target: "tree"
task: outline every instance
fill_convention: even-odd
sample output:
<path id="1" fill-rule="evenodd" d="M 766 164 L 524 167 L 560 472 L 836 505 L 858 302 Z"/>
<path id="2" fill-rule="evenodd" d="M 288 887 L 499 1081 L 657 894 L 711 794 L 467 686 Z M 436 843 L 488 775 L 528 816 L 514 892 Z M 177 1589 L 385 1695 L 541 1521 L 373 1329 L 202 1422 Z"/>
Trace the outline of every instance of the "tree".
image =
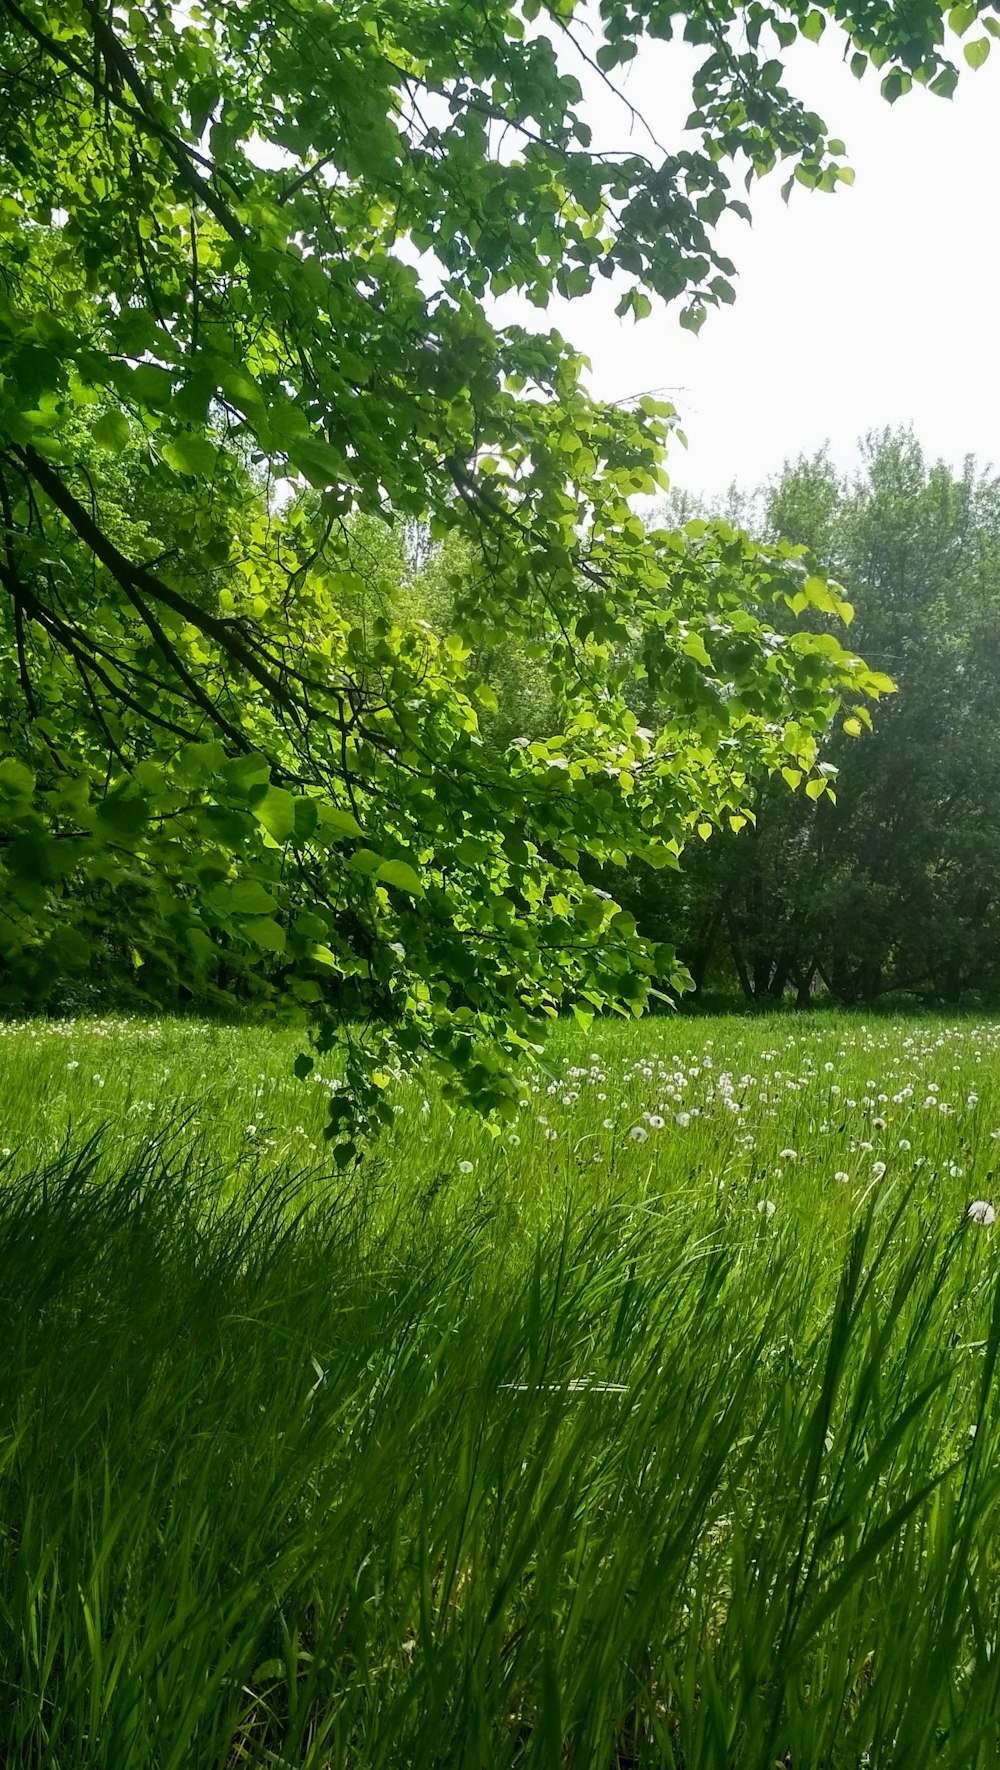
<path id="1" fill-rule="evenodd" d="M 824 741 L 823 755 L 836 766 L 836 798 L 816 805 L 761 782 L 755 823 L 737 836 L 713 840 L 688 866 L 687 900 L 659 905 L 660 920 L 674 918 L 680 950 L 699 978 L 724 953 L 748 999 L 774 999 L 794 985 L 804 1002 L 818 976 L 841 1001 L 871 1000 L 886 991 L 905 990 L 954 1001 L 968 988 L 995 991 L 1000 983 L 1000 800 L 1000 722 L 995 689 L 1000 649 L 1000 480 L 967 461 L 957 475 L 941 463 L 930 465 L 911 432 L 887 430 L 865 438 L 857 472 L 841 479 L 824 453 L 789 465 L 766 499 L 769 530 L 808 546 L 838 574 L 856 612 L 852 632 L 871 661 L 891 672 L 900 692 L 878 712 L 869 737 L 849 718 Z M 642 921 L 656 927 L 647 907 L 631 903 Z"/>
<path id="2" fill-rule="evenodd" d="M 967 987 L 995 989 L 1000 978 L 996 882 L 1000 856 L 997 786 L 1000 738 L 995 689 L 1000 621 L 1000 481 L 967 460 L 959 473 L 929 462 L 909 432 L 886 432 L 867 438 L 858 475 L 842 489 L 835 525 L 838 554 L 857 607 L 856 624 L 866 648 L 897 680 L 899 693 L 876 722 L 874 738 L 860 746 L 840 740 L 837 806 L 817 819 L 825 873 L 822 914 L 824 969 L 841 996 L 869 998 L 886 989 L 903 988 L 955 1001 Z"/>
<path id="3" fill-rule="evenodd" d="M 640 1009 L 651 983 L 683 984 L 675 957 L 640 938 L 631 917 L 581 879 L 580 858 L 673 865 L 691 827 L 744 815 L 750 774 L 794 765 L 821 794 L 815 743 L 837 705 L 887 686 L 826 632 L 777 630 L 771 605 L 838 611 L 838 597 L 789 546 L 759 547 L 725 525 L 645 532 L 628 501 L 661 485 L 672 408 L 646 399 L 622 410 L 586 396 L 580 359 L 559 333 L 491 325 L 485 299 L 514 288 L 539 307 L 613 276 L 624 287 L 618 311 L 641 319 L 658 295 L 692 327 L 732 295 L 731 270 L 710 231 L 726 208 L 744 213 L 727 170 L 738 160 L 749 181 L 783 161 L 792 181 L 829 191 L 851 178 L 840 143 L 784 88 L 779 51 L 835 19 L 893 99 L 916 78 L 946 94 L 955 85 L 938 7 L 669 7 L 660 0 L 603 0 L 593 64 L 606 79 L 650 36 L 678 33 L 706 50 L 694 87 L 690 147 L 652 157 L 591 153 L 579 86 L 560 63 L 559 44 L 582 26 L 575 0 L 363 0 L 102 7 L 94 0 L 0 0 L 0 87 L 5 117 L 0 306 L 0 571 L 7 639 L 4 692 L 17 724 L 0 770 L 3 988 L 7 1001 L 36 1000 L 65 967 L 84 966 L 108 901 L 178 975 L 213 962 L 219 947 L 280 960 L 282 998 L 338 1005 L 348 1041 L 347 1083 L 333 1120 L 349 1160 L 352 1127 L 388 1116 L 383 1090 L 394 1066 L 429 1054 L 450 1089 L 499 1115 L 515 1111 L 515 1062 L 559 1007 Z M 359 626 L 347 530 L 363 515 L 461 539 L 470 562 L 450 633 L 390 615 Z M 490 746 L 480 726 L 493 701 L 473 662 L 513 638 L 546 669 L 557 718 L 549 736 Z M 654 739 L 631 705 L 640 692 L 666 711 Z M 320 521 L 294 488 L 314 487 Z"/>

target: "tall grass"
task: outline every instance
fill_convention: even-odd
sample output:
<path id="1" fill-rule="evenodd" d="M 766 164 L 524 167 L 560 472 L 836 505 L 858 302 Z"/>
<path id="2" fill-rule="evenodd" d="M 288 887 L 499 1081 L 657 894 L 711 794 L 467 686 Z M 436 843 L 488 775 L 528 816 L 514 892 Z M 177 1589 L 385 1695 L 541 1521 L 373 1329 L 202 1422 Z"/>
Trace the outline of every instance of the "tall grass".
<path id="1" fill-rule="evenodd" d="M 1000 1752 L 997 1368 L 1000 1288 L 993 1233 L 963 1214 L 969 1190 L 984 1190 L 992 1143 L 965 1072 L 991 1053 L 992 1029 L 878 1031 L 884 1064 L 962 1066 L 953 1115 L 910 1099 L 829 1118 L 830 1090 L 875 1067 L 867 1031 L 822 1022 L 797 1032 L 787 1113 L 768 1119 L 785 1060 L 762 1062 L 768 1032 L 731 1024 L 712 1027 L 715 1070 L 756 1067 L 738 1112 L 698 1077 L 680 1091 L 699 1116 L 653 1128 L 684 1058 L 701 1053 L 707 1029 L 648 1030 L 564 1050 L 555 1091 L 523 1115 L 520 1144 L 494 1143 L 410 1092 L 386 1150 L 355 1174 L 333 1178 L 280 1120 L 278 1083 L 250 1119 L 244 1067 L 214 1079 L 228 1107 L 193 1128 L 163 1082 L 152 1114 L 116 1114 L 126 1080 L 172 1030 L 106 1045 L 103 1133 L 42 1116 L 50 1147 L 32 1149 L 25 1104 L 96 1033 L 71 1028 L 34 1069 L 9 1046 L 6 1109 L 27 1124 L 0 1182 L 0 1763 L 58 1770 L 204 1770 L 213 1767 L 667 1766 L 685 1770 L 996 1765 Z M 320 1113 L 322 1089 L 301 1088 L 297 1109 Z M 179 1035 L 177 1075 L 203 1057 Z"/>

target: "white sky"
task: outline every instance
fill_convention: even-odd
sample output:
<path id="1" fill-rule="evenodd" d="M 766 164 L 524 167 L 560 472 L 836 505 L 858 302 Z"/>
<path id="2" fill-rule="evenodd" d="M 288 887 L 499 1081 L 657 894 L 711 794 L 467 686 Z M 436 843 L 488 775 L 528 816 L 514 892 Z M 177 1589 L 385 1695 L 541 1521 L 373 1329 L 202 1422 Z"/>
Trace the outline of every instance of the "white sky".
<path id="1" fill-rule="evenodd" d="M 639 323 L 614 317 L 617 294 L 606 284 L 585 299 L 517 312 L 531 325 L 554 324 L 593 360 L 593 392 L 614 399 L 660 389 L 678 405 L 690 447 L 675 446 L 669 466 L 674 484 L 712 495 L 735 478 L 748 487 L 779 470 L 784 458 L 829 442 L 839 466 L 851 466 L 858 437 L 870 428 L 910 422 L 929 454 L 956 463 L 968 452 L 1000 466 L 1000 217 L 996 197 L 1000 127 L 1000 40 L 981 71 L 966 70 L 957 39 L 952 54 L 963 70 L 954 100 L 941 100 L 917 88 L 889 107 L 871 70 L 859 83 L 840 59 L 845 38 L 830 24 L 820 45 L 798 44 L 785 56 L 786 84 L 845 141 L 857 182 L 828 196 L 796 186 L 788 207 L 780 199 L 781 168 L 749 192 L 753 228 L 735 219 L 721 225 L 716 238 L 738 270 L 736 306 L 711 311 L 699 336 L 679 328 L 676 305 Z M 692 52 L 682 45 L 646 45 L 618 81 L 669 150 L 679 148 L 690 99 Z M 648 139 L 630 135 L 627 111 L 589 77 L 586 113 L 599 147 L 649 147 Z M 514 313 L 504 302 L 497 319 Z"/>

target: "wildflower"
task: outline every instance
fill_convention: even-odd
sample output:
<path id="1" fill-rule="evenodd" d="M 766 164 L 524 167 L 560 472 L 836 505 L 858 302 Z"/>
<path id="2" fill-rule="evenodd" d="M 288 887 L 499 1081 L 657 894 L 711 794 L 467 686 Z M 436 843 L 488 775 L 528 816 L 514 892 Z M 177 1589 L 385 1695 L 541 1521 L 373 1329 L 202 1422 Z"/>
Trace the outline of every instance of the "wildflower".
<path id="1" fill-rule="evenodd" d="M 795 1162 L 798 1158 L 797 1153 L 794 1149 L 786 1148 L 779 1151 L 779 1160 L 786 1161 L 790 1161 Z"/>
<path id="2" fill-rule="evenodd" d="M 67 1070 L 72 1071 L 76 1070 L 79 1066 L 79 1062 L 75 1060 L 68 1061 L 66 1066 Z"/>
<path id="3" fill-rule="evenodd" d="M 653 1114 L 648 1116 L 648 1123 L 651 1129 L 659 1129 L 663 1128 L 665 1122 L 662 1116 L 657 1114 Z"/>
<path id="4" fill-rule="evenodd" d="M 873 1164 L 872 1173 L 873 1179 L 878 1180 L 882 1178 L 886 1171 L 886 1163 L 881 1161 L 877 1161 Z"/>
<path id="5" fill-rule="evenodd" d="M 253 1123 L 245 1125 L 245 1135 L 251 1138 L 256 1135 L 257 1129 L 257 1125 Z"/>
<path id="6" fill-rule="evenodd" d="M 545 1141 L 553 1141 L 557 1139 L 558 1133 L 551 1127 L 545 1125 L 544 1132 Z"/>
<path id="7" fill-rule="evenodd" d="M 885 1129 L 887 1121 L 882 1117 L 875 1117 L 872 1122 L 875 1129 Z"/>
<path id="8" fill-rule="evenodd" d="M 474 1163 L 468 1160 L 461 1160 L 458 1165 L 458 1171 L 464 1175 L 472 1174 L 474 1168 Z"/>
<path id="9" fill-rule="evenodd" d="M 980 1225 L 989 1226 L 995 1222 L 996 1216 L 996 1210 L 990 1202 L 981 1199 L 972 1201 L 967 1208 L 965 1214 L 968 1219 Z"/>
<path id="10" fill-rule="evenodd" d="M 514 1147 L 519 1147 L 521 1139 L 518 1133 L 512 1131 L 507 1140 L 509 1144 Z"/>
<path id="11" fill-rule="evenodd" d="M 643 1126 L 636 1124 L 631 1127 L 629 1135 L 632 1141 L 640 1144 L 647 1140 L 648 1132 Z"/>
<path id="12" fill-rule="evenodd" d="M 900 1138 L 898 1142 L 898 1148 L 902 1151 L 909 1151 L 911 1148 L 911 1142 L 905 1138 Z"/>
<path id="13" fill-rule="evenodd" d="M 691 1113 L 683 1110 L 675 1114 L 675 1122 L 681 1129 L 689 1127 L 691 1119 Z"/>
<path id="14" fill-rule="evenodd" d="M 850 1179 L 850 1175 L 844 1171 L 836 1171 L 833 1177 L 836 1182 L 844 1184 L 849 1183 Z"/>
<path id="15" fill-rule="evenodd" d="M 612 1130 L 614 1127 L 614 1120 L 607 1116 L 602 1122 L 602 1128 L 605 1130 Z"/>
<path id="16" fill-rule="evenodd" d="M 769 1221 L 775 1215 L 777 1207 L 773 1200 L 767 1199 L 763 1199 L 757 1202 L 756 1208 L 759 1214 L 765 1215 Z"/>

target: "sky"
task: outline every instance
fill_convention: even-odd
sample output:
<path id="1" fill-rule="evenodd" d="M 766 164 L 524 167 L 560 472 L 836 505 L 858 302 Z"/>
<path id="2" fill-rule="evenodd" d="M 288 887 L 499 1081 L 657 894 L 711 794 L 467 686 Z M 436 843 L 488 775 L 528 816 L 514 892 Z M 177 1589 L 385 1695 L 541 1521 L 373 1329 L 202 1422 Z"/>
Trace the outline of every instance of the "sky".
<path id="1" fill-rule="evenodd" d="M 780 198 L 781 168 L 751 189 L 752 226 L 730 217 L 716 235 L 738 270 L 736 306 L 712 311 L 697 337 L 679 328 L 677 307 L 658 307 L 643 323 L 614 317 L 615 292 L 606 286 L 571 304 L 552 303 L 547 318 L 592 359 L 592 391 L 614 400 L 659 390 L 679 407 L 689 447 L 674 444 L 669 465 L 673 484 L 712 498 L 734 481 L 752 488 L 779 471 L 785 459 L 828 445 L 840 469 L 850 470 L 858 438 L 871 428 L 910 424 L 930 456 L 958 464 L 967 453 L 1000 467 L 1000 219 L 996 192 L 1000 134 L 1000 40 L 980 71 L 965 70 L 957 40 L 954 57 L 964 69 L 954 99 L 944 101 L 916 88 L 891 107 L 881 98 L 876 77 L 855 80 L 841 59 L 845 38 L 831 25 L 819 44 L 798 43 L 785 55 L 786 83 L 844 141 L 857 181 L 829 195 L 796 187 L 787 207 Z M 682 145 L 693 53 L 686 46 L 646 44 L 618 83 L 669 150 Z M 588 77 L 586 114 L 598 146 L 648 146 L 619 101 Z"/>

